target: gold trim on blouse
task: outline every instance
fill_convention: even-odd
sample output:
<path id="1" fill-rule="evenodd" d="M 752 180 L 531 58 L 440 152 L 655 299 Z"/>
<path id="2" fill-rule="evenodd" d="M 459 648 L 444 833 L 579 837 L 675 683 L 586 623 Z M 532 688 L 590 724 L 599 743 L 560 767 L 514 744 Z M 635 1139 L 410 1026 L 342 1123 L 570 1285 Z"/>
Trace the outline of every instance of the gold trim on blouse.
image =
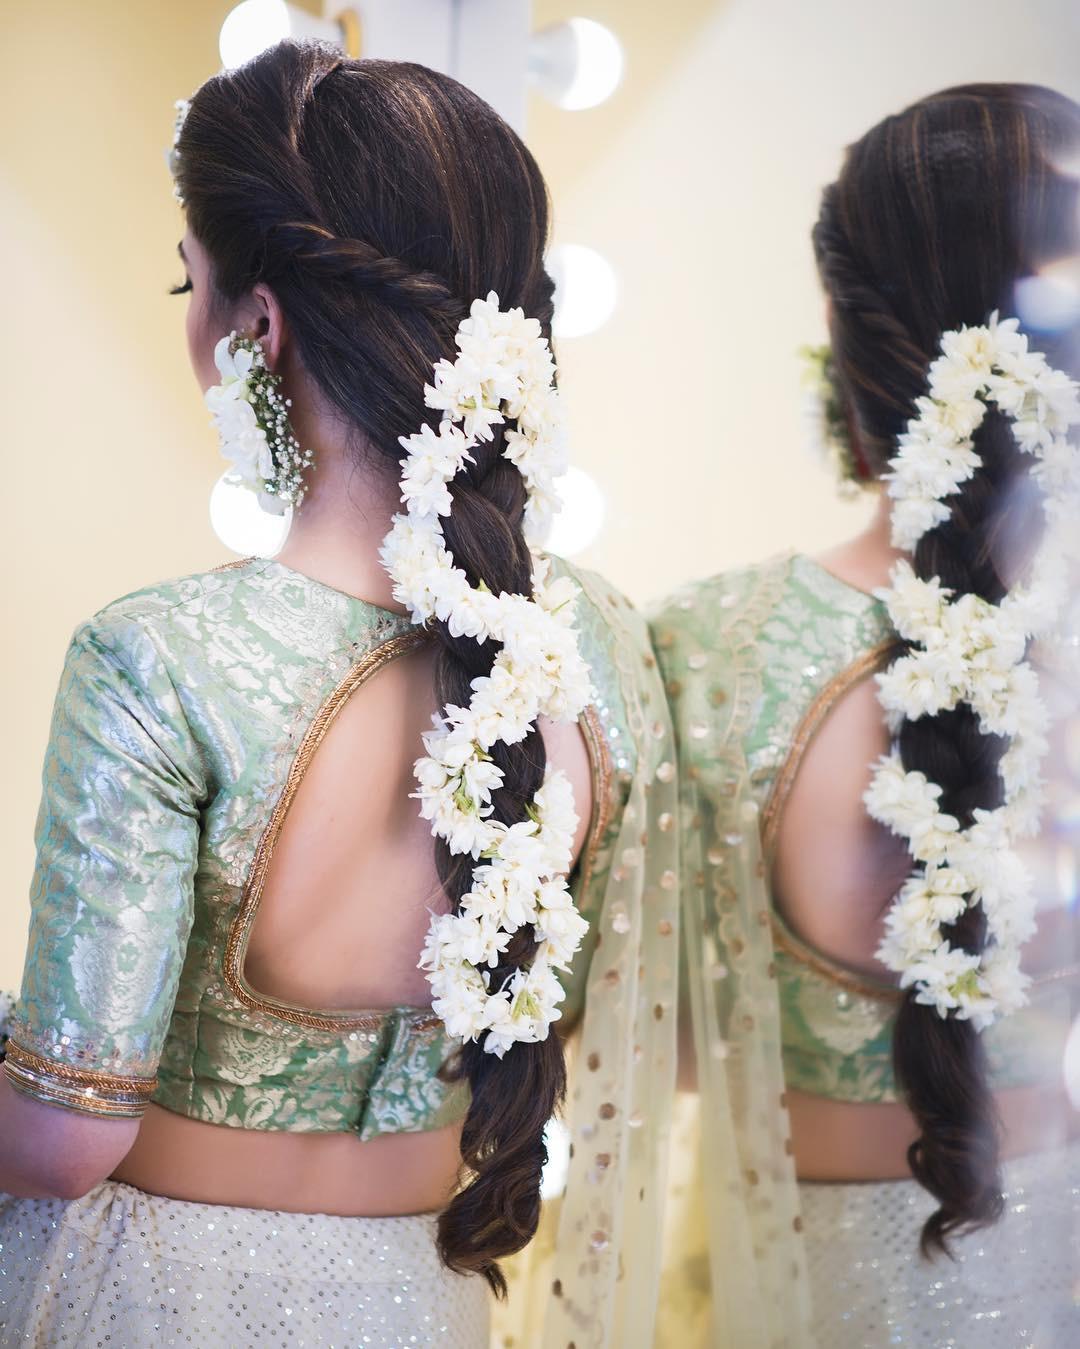
<path id="1" fill-rule="evenodd" d="M 241 567 L 259 559 L 259 555 L 248 555 L 218 564 L 208 569 L 211 572 L 220 572 Z"/>
<path id="2" fill-rule="evenodd" d="M 330 1032 L 358 1030 L 372 1031 L 384 1025 L 390 1011 L 414 1013 L 410 1028 L 415 1032 L 432 1031 L 442 1020 L 423 1007 L 322 1013 L 255 991 L 242 973 L 245 957 L 264 889 L 269 863 L 288 811 L 316 751 L 334 719 L 351 695 L 391 661 L 424 643 L 428 634 L 419 628 L 389 639 L 359 660 L 324 700 L 304 735 L 294 757 L 284 787 L 260 839 L 242 891 L 239 907 L 230 927 L 224 955 L 223 976 L 227 986 L 242 1006 L 308 1029 Z M 587 707 L 579 720 L 586 741 L 592 775 L 593 799 L 590 827 L 580 862 L 582 891 L 588 885 L 597 852 L 611 816 L 612 759 L 596 708 Z"/>
<path id="3" fill-rule="evenodd" d="M 817 695 L 800 723 L 789 752 L 777 776 L 762 813 L 762 850 L 766 866 L 770 868 L 781 813 L 794 782 L 802 758 L 827 714 L 844 694 L 870 674 L 884 668 L 901 642 L 887 640 L 869 650 L 829 681 Z M 775 907 L 770 907 L 770 919 L 775 945 L 836 986 L 855 994 L 883 1001 L 900 1002 L 904 992 L 896 986 L 845 966 L 807 944 L 789 926 Z M 1055 982 L 1072 980 L 1080 976 L 1080 963 L 1031 976 L 1032 987 L 1043 987 Z"/>
<path id="4" fill-rule="evenodd" d="M 578 891 L 583 894 L 589 885 L 599 846 L 611 819 L 613 806 L 612 792 L 614 768 L 610 747 L 604 734 L 602 723 L 596 708 L 591 705 L 585 708 L 579 720 L 586 744 L 590 764 L 593 798 L 590 824 L 579 865 Z"/>
<path id="5" fill-rule="evenodd" d="M 800 722 L 789 751 L 776 777 L 762 812 L 762 851 L 766 867 L 771 869 L 779 821 L 806 751 L 829 712 L 845 694 L 870 675 L 884 668 L 902 643 L 891 637 L 870 649 L 831 679 L 818 693 Z M 899 1002 L 904 994 L 896 986 L 849 968 L 811 947 L 798 937 L 773 905 L 769 911 L 774 940 L 777 946 L 833 984 L 849 992 L 883 1001 Z"/>
<path id="6" fill-rule="evenodd" d="M 5 1047 L 4 1071 L 13 1088 L 42 1101 L 93 1115 L 139 1119 L 144 1113 L 158 1079 L 125 1077 L 53 1062 L 22 1048 L 9 1039 Z"/>
<path id="7" fill-rule="evenodd" d="M 287 812 L 319 745 L 350 695 L 390 662 L 427 641 L 427 634 L 418 628 L 387 640 L 356 662 L 320 706 L 297 749 L 284 786 L 257 847 L 242 893 L 238 910 L 231 925 L 225 951 L 223 974 L 228 987 L 242 1005 L 309 1029 L 325 1031 L 373 1030 L 386 1023 L 387 1010 L 333 1014 L 319 1013 L 253 990 L 243 975 L 244 960 L 266 880 L 268 866 Z M 413 1029 L 422 1030 L 440 1023 L 431 1013 L 415 1023 Z"/>

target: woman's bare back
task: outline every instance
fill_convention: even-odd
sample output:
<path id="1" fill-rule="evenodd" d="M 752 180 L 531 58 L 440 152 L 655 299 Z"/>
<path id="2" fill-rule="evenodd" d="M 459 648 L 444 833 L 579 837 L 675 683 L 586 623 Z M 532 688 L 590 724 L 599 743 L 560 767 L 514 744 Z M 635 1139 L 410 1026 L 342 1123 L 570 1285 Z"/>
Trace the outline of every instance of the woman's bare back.
<path id="1" fill-rule="evenodd" d="M 434 688 L 434 647 L 426 642 L 395 658 L 353 691 L 338 710 L 307 764 L 274 844 L 244 963 L 244 979 L 254 991 L 314 1012 L 429 1005 L 430 989 L 417 964 L 432 911 L 445 911 L 449 904 L 438 879 L 430 825 L 419 816 L 412 767 L 438 705 Z M 149 1192 L 197 1201 L 306 1212 L 379 1215 L 435 1210 L 444 1204 L 457 1178 L 459 1126 L 422 1133 L 387 1134 L 363 1143 L 351 1135 L 252 1131 L 207 1124 L 150 1106 L 134 1147 L 114 1175 Z M 591 775 L 586 741 L 577 726 L 541 722 L 548 757 L 571 777 L 579 819 L 574 848 L 575 861 L 584 843 L 591 812 Z M 276 803 L 266 801 L 268 820 Z"/>

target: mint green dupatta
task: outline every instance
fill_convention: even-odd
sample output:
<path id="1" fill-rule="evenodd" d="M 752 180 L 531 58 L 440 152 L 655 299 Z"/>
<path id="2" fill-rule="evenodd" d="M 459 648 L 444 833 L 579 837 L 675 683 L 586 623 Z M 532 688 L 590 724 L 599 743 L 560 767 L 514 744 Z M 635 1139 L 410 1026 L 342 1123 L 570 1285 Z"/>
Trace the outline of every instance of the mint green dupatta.
<path id="1" fill-rule="evenodd" d="M 761 659 L 756 638 L 761 616 L 769 613 L 787 570 L 781 567 L 743 573 L 724 586 L 694 585 L 674 594 L 654 620 L 653 635 L 671 703 L 678 753 L 684 1008 L 689 1014 L 680 1067 L 657 1346 L 683 1349 L 704 1344 L 726 1349 L 800 1349 L 812 1345 L 810 1297 L 781 1060 L 780 1010 L 758 804 L 753 795 L 744 747 L 745 733 L 762 697 Z"/>
<path id="2" fill-rule="evenodd" d="M 592 924 L 591 941 L 579 957 L 585 982 L 583 1013 L 569 1040 L 570 1090 L 564 1114 L 572 1149 L 564 1192 L 545 1203 L 539 1234 L 525 1250 L 505 1264 L 509 1299 L 495 1309 L 492 1342 L 499 1349 L 565 1349 L 569 1345 L 627 1349 L 650 1349 L 654 1341 L 677 1046 L 678 882 L 677 781 L 669 714 L 643 618 L 595 577 L 577 575 L 606 622 L 608 667 L 594 672 L 594 681 L 609 686 L 622 768 L 615 774 L 613 810 L 606 837 L 588 875 L 577 879 L 577 902 Z"/>

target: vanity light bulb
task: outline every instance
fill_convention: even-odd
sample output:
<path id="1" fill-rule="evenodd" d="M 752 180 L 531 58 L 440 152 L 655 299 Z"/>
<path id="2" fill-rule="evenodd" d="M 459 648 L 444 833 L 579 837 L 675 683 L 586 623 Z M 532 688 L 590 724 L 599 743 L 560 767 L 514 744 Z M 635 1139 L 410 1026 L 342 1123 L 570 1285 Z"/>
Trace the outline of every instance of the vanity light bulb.
<path id="1" fill-rule="evenodd" d="M 271 557 L 283 546 L 291 521 L 291 508 L 279 517 L 262 510 L 255 495 L 247 487 L 229 483 L 224 474 L 216 483 L 210 495 L 209 511 L 212 528 L 220 541 L 228 548 L 240 556 L 253 555 Z"/>
<path id="2" fill-rule="evenodd" d="M 537 88 L 550 100 L 563 109 L 576 111 L 593 107 L 605 101 L 614 93 L 622 78 L 624 62 L 621 44 L 611 30 L 593 20 L 577 17 L 540 29 L 531 39 L 529 57 L 529 73 Z"/>
<path id="3" fill-rule="evenodd" d="M 570 243 L 554 246 L 547 259 L 548 269 L 555 283 L 553 333 L 556 338 L 568 338 L 586 335 L 601 327 L 611 316 L 615 308 L 618 288 L 616 276 L 611 264 L 597 251 L 584 245 Z"/>
<path id="4" fill-rule="evenodd" d="M 240 66 L 262 51 L 290 35 L 290 20 L 285 0 L 244 0 L 229 12 L 222 24 L 219 36 L 219 52 L 224 67 L 230 69 Z"/>
<path id="5" fill-rule="evenodd" d="M 563 504 L 555 518 L 546 545 L 547 550 L 562 557 L 571 557 L 584 551 L 598 536 L 603 526 L 606 508 L 603 493 L 594 479 L 583 470 L 573 467 L 556 479 L 554 485 Z"/>

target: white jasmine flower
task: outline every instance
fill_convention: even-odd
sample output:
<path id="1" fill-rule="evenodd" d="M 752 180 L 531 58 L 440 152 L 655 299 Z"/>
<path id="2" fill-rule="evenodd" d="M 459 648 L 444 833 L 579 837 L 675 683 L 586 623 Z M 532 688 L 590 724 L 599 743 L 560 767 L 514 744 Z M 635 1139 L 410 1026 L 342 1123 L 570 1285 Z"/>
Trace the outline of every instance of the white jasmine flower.
<path id="1" fill-rule="evenodd" d="M 563 770 L 548 767 L 543 785 L 535 796 L 535 805 L 540 821 L 540 839 L 546 853 L 546 870 L 548 875 L 561 875 L 570 869 L 573 841 L 580 821 L 574 805 L 572 785 Z"/>
<path id="2" fill-rule="evenodd" d="M 960 827 L 955 817 L 941 812 L 938 806 L 941 788 L 929 781 L 923 773 L 916 771 L 906 772 L 899 755 L 895 751 L 880 760 L 870 786 L 864 796 L 864 801 L 871 816 L 900 836 L 907 838 L 913 855 L 918 861 L 933 863 L 943 860 L 952 837 Z"/>
<path id="3" fill-rule="evenodd" d="M 1002 1012 L 1007 1014 L 1026 1005 L 1028 1001 L 1027 990 L 1031 982 L 1029 977 L 1021 971 L 1018 952 L 994 946 L 986 953 L 983 963 L 983 975 L 989 996 L 998 1006 Z"/>
<path id="4" fill-rule="evenodd" d="M 455 971 L 455 977 L 447 982 L 438 995 L 433 998 L 433 1010 L 444 1022 L 449 1034 L 467 1041 L 477 1040 L 484 1029 L 488 998 L 487 992 L 478 973 L 464 962 Z"/>
<path id="5" fill-rule="evenodd" d="M 898 659 L 885 671 L 875 677 L 879 690 L 879 700 L 887 710 L 901 713 L 910 720 L 916 720 L 925 715 L 934 715 L 955 705 L 964 686 L 958 682 L 956 664 L 948 650 L 940 651 L 918 651 Z"/>
<path id="6" fill-rule="evenodd" d="M 536 925 L 538 934 L 548 943 L 548 958 L 553 966 L 567 971 L 588 929 L 588 923 L 577 910 L 564 879 L 560 878 L 543 883 L 539 897 L 539 917 Z"/>
<path id="7" fill-rule="evenodd" d="M 913 551 L 920 538 L 949 517 L 950 511 L 942 502 L 929 498 L 897 497 L 891 516 L 891 540 L 894 547 L 907 551 Z M 889 495 L 896 496 L 893 490 L 895 483 L 887 477 Z"/>
<path id="8" fill-rule="evenodd" d="M 961 1010 L 961 996 L 968 1004 L 980 1001 L 980 989 L 978 981 L 980 956 L 953 947 L 946 941 L 942 941 L 934 951 L 928 952 L 919 960 L 904 970 L 901 976 L 901 987 L 917 986 L 916 1001 L 934 1007 L 942 1018 L 950 1011 Z"/>
<path id="9" fill-rule="evenodd" d="M 1080 422 L 1080 386 L 1029 346 L 1016 318 L 1000 320 L 995 312 L 985 325 L 942 334 L 940 354 L 929 367 L 927 396 L 919 399 L 886 474 L 894 546 L 907 550 L 952 514 L 947 500 L 982 466 L 972 438 L 990 406 L 1011 419 L 1018 446 L 1033 458 L 1032 477 L 1044 493 L 1045 532 L 1026 577 L 996 606 L 973 594 L 950 595 L 935 577 L 922 581 L 904 561 L 893 569 L 890 587 L 879 593 L 899 634 L 915 648 L 877 678 L 888 729 L 895 735 L 905 720 L 936 714 L 965 702 L 976 712 L 981 731 L 1008 739 L 999 765 L 1005 803 L 996 811 L 976 811 L 969 829 L 939 810 L 940 789 L 921 774 L 905 773 L 897 755 L 886 756 L 877 767 L 865 800 L 870 814 L 906 839 L 920 867 L 900 890 L 887 915 L 879 957 L 941 1015 L 970 1019 L 980 1029 L 1024 1001 L 1025 978 L 1019 968 L 1018 950 L 1034 929 L 1035 904 L 1030 878 L 1010 839 L 1037 827 L 1042 798 L 1040 763 L 1048 744 L 1048 716 L 1027 651 L 1028 640 L 1053 630 L 1070 599 L 1068 560 L 1080 551 L 1076 523 L 1080 494 L 1080 454 L 1066 434 Z M 982 905 L 990 941 L 982 955 L 954 949 L 942 934 L 969 903 Z"/>
<path id="10" fill-rule="evenodd" d="M 440 520 L 453 512 L 452 482 L 469 461 L 478 442 L 491 440 L 495 427 L 509 421 L 503 452 L 519 471 L 526 486 L 525 536 L 532 547 L 543 538 L 557 503 L 553 482 L 566 468 L 566 439 L 551 354 L 538 322 L 517 309 L 501 311 L 496 293 L 474 301 L 456 336 L 457 357 L 437 363 L 424 394 L 428 406 L 443 412 L 442 421 L 403 438 L 401 493 L 406 512 L 395 516 L 380 553 L 399 600 L 418 624 L 437 618 L 454 637 L 501 643 L 490 673 L 473 679 L 468 707 L 447 706 L 424 737 L 425 754 L 414 765 L 420 812 L 452 852 L 482 859 L 456 914 L 433 917 L 421 963 L 431 982 L 434 1007 L 454 1036 L 484 1040 L 484 1049 L 502 1056 L 514 1042 L 542 1040 L 558 1015 L 562 992 L 551 966 L 566 968 L 586 929 L 561 876 L 570 866 L 577 819 L 569 780 L 557 771 L 549 772 L 524 821 L 508 827 L 494 819 L 493 797 L 504 781 L 488 750 L 497 743 L 517 744 L 533 730 L 541 714 L 573 720 L 593 695 L 573 624 L 576 585 L 565 577 L 549 583 L 550 564 L 539 556 L 534 562 L 535 597 L 493 593 L 482 584 L 473 586 L 448 549 Z M 487 981 L 516 929 L 532 925 L 538 942 L 532 964 L 492 992 Z M 240 442 L 251 427 L 238 388 L 226 380 L 216 399 Z M 230 379 L 242 380 L 227 349 L 222 354 Z M 254 462 L 259 447 L 244 441 L 241 449 Z"/>
<path id="11" fill-rule="evenodd" d="M 874 593 L 886 603 L 890 616 L 899 635 L 910 641 L 926 642 L 927 635 L 941 627 L 946 604 L 952 592 L 942 586 L 937 576 L 925 581 L 917 576 L 907 559 L 901 559 L 893 568 L 889 586 Z"/>

